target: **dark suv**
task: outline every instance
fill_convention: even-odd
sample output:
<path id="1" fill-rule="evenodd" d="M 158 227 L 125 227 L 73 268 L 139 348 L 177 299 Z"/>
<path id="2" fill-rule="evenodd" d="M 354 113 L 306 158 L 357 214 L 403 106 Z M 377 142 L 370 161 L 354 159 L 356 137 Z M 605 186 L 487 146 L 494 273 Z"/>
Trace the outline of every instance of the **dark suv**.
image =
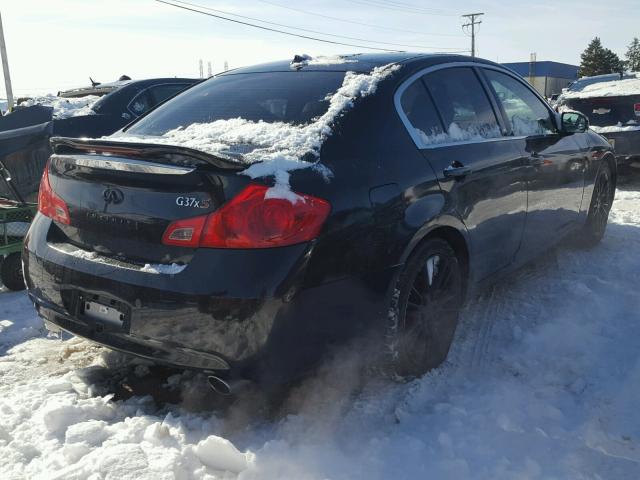
<path id="1" fill-rule="evenodd" d="M 251 378 L 270 386 L 292 379 L 316 365 L 328 347 L 367 337 L 376 347 L 363 353 L 371 364 L 379 362 L 401 375 L 418 375 L 445 359 L 457 324 L 458 311 L 469 292 L 544 252 L 569 234 L 578 231 L 583 242 L 595 245 L 603 236 L 615 189 L 616 165 L 610 146 L 602 137 L 588 130 L 586 118 L 577 112 L 559 115 L 520 77 L 492 62 L 462 56 L 397 54 L 385 55 L 351 55 L 336 61 L 278 62 L 223 73 L 180 94 L 109 140 L 58 139 L 40 187 L 40 210 L 29 232 L 23 256 L 29 295 L 50 328 L 60 328 L 114 348 L 162 362 L 209 372 L 218 386 L 237 378 Z"/>
<path id="2" fill-rule="evenodd" d="M 590 77 L 585 77 L 571 84 L 559 99 L 558 106 L 560 110 L 567 109 L 583 112 L 589 119 L 591 129 L 605 137 L 614 148 L 619 163 L 630 164 L 640 160 L 640 73 L 628 73 L 623 75 L 613 74 Z"/>

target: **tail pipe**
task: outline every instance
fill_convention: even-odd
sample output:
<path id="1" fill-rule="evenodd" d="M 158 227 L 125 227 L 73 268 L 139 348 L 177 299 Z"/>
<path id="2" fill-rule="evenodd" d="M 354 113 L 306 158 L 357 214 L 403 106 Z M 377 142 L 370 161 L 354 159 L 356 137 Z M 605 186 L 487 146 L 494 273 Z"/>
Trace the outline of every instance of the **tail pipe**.
<path id="1" fill-rule="evenodd" d="M 231 396 L 236 395 L 242 390 L 248 386 L 250 382 L 247 380 L 241 379 L 228 381 L 216 376 L 211 375 L 207 377 L 208 384 L 215 392 L 223 396 Z"/>

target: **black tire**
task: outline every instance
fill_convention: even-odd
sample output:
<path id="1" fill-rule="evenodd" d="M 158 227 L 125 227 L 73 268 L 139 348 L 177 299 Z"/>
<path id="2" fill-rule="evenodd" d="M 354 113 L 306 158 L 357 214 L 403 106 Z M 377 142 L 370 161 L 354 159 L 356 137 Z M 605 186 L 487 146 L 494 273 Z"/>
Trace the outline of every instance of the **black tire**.
<path id="1" fill-rule="evenodd" d="M 3 285 L 10 290 L 16 291 L 20 291 L 25 289 L 22 267 L 21 257 L 21 253 L 12 253 L 5 258 L 0 266 L 0 279 Z"/>
<path id="2" fill-rule="evenodd" d="M 454 336 L 463 299 L 463 272 L 459 261 L 454 251 L 447 242 L 439 238 L 431 238 L 423 242 L 409 258 L 397 280 L 388 317 L 386 341 L 386 370 L 395 377 L 410 378 L 419 376 L 441 364 L 446 358 Z"/>
<path id="3" fill-rule="evenodd" d="M 594 183 L 594 188 L 588 214 L 586 223 L 580 236 L 579 241 L 584 247 L 591 247 L 599 244 L 603 237 L 607 226 L 609 214 L 613 201 L 615 190 L 611 168 L 608 164 L 604 163 L 600 168 Z"/>

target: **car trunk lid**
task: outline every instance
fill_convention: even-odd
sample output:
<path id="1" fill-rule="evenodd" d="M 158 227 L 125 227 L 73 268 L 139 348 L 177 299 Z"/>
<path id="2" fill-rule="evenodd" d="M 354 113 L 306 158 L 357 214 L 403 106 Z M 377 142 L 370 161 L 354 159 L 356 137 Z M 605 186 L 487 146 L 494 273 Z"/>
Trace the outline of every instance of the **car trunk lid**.
<path id="1" fill-rule="evenodd" d="M 134 264 L 188 264 L 196 249 L 164 245 L 162 241 L 163 234 L 170 223 L 176 220 L 209 214 L 218 208 L 248 183 L 248 178 L 235 174 L 248 166 L 237 159 L 213 156 L 193 149 L 163 145 L 55 138 L 52 143 L 55 152 L 49 163 L 49 179 L 52 189 L 67 205 L 70 218 L 69 224 L 55 222 L 49 233 L 49 242 L 71 244 L 79 249 Z"/>

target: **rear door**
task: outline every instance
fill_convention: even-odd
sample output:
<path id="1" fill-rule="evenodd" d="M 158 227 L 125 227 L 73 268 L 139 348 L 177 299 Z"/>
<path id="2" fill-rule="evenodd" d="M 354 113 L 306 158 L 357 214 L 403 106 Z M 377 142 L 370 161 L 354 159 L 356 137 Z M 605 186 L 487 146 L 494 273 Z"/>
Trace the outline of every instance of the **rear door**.
<path id="1" fill-rule="evenodd" d="M 582 149 L 574 135 L 559 134 L 555 121 L 555 116 L 546 103 L 522 80 L 505 72 L 487 68 L 482 68 L 488 83 L 498 101 L 509 130 L 524 162 L 530 165 L 530 174 L 528 178 L 528 199 L 527 218 L 521 251 L 523 256 L 532 256 L 547 248 L 578 220 L 583 196 L 585 170 L 587 163 L 587 152 Z"/>
<path id="2" fill-rule="evenodd" d="M 510 264 L 519 248 L 524 227 L 526 212 L 526 183 L 527 167 L 513 142 L 505 139 L 496 109 L 473 67 L 447 67 L 427 73 L 399 91 L 403 118 L 416 144 L 432 167 L 438 179 L 468 230 L 473 268 L 477 278 L 482 278 Z"/>

